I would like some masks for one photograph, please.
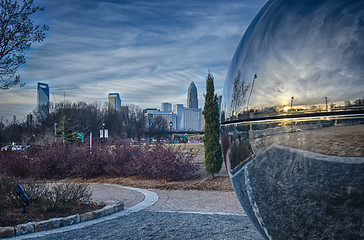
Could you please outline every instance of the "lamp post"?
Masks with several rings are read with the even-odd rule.
[[[169,122],[170,130],[170,144],[172,141],[172,136],[173,122],[171,121]]]
[[[57,123],[54,123],[54,131],[55,143],[57,139],[56,137],[57,127]]]

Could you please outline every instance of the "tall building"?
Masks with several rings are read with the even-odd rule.
[[[197,89],[193,81],[192,81],[188,89],[187,102],[187,108],[198,108],[198,100]]]
[[[183,108],[183,114],[182,121],[183,129],[189,131],[202,131],[202,109],[200,108]]]
[[[121,101],[119,93],[109,93],[108,98],[109,108],[112,108],[116,110],[116,111],[120,111],[121,103]]]
[[[37,105],[38,119],[39,121],[43,121],[48,117],[49,113],[49,88],[48,84],[46,84],[38,82],[37,91]]]
[[[161,106],[161,111],[164,112],[172,112],[172,104],[170,103],[164,102],[166,103],[162,103]]]
[[[183,130],[183,121],[182,123],[183,109],[184,109],[183,104],[175,104],[173,107],[173,113],[176,114],[176,125],[175,125],[177,130]]]
[[[175,104],[173,107],[173,112],[176,116],[176,130],[187,131],[202,131],[203,126],[202,125],[202,109],[200,108],[187,108],[183,107],[183,104]]]

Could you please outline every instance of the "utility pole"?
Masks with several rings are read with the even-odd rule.
[[[327,113],[328,111],[328,97],[325,97],[326,111]]]
[[[253,90],[255,79],[257,79],[257,75],[255,73],[254,75],[251,88],[250,90],[251,90],[248,98],[247,105],[247,112],[249,112],[249,103],[251,95]]]

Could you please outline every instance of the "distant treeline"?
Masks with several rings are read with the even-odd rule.
[[[50,106],[50,111],[47,117],[40,122],[37,118],[37,113],[34,109],[32,116],[23,121],[17,121],[14,117],[13,121],[6,121],[0,118],[0,145],[3,146],[14,142],[18,144],[34,144],[41,145],[55,141],[55,138],[60,136],[59,131],[65,131],[70,132],[74,135],[81,132],[86,137],[92,133],[93,137],[99,137],[101,128],[108,129],[110,137],[116,136],[122,138],[140,138],[145,134],[144,123],[144,117],[143,112],[138,106],[132,105],[128,105],[124,107],[119,111],[102,104],[94,103],[91,104],[83,102],[72,103],[67,102],[65,103],[54,104]]]

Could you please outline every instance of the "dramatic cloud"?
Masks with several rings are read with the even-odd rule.
[[[83,1],[64,0],[66,1],[53,0],[55,1],[39,1],[47,7],[44,16],[39,16],[39,21],[45,20],[51,28],[45,41],[28,52],[26,65],[21,70],[21,78],[26,83],[26,87],[0,92],[0,116],[10,117],[13,115],[24,116],[36,107],[36,85],[37,81],[49,84],[51,101],[61,101],[65,98],[71,101],[106,102],[108,92],[120,92],[122,104],[135,104],[141,107],[159,107],[162,102],[181,103],[186,104],[186,92],[191,81],[195,82],[199,95],[199,106],[203,107],[203,94],[205,90],[205,80],[208,69],[214,74],[216,91],[221,94],[227,70],[236,47],[249,23],[267,0],[228,1],[106,1],[87,0]]]

